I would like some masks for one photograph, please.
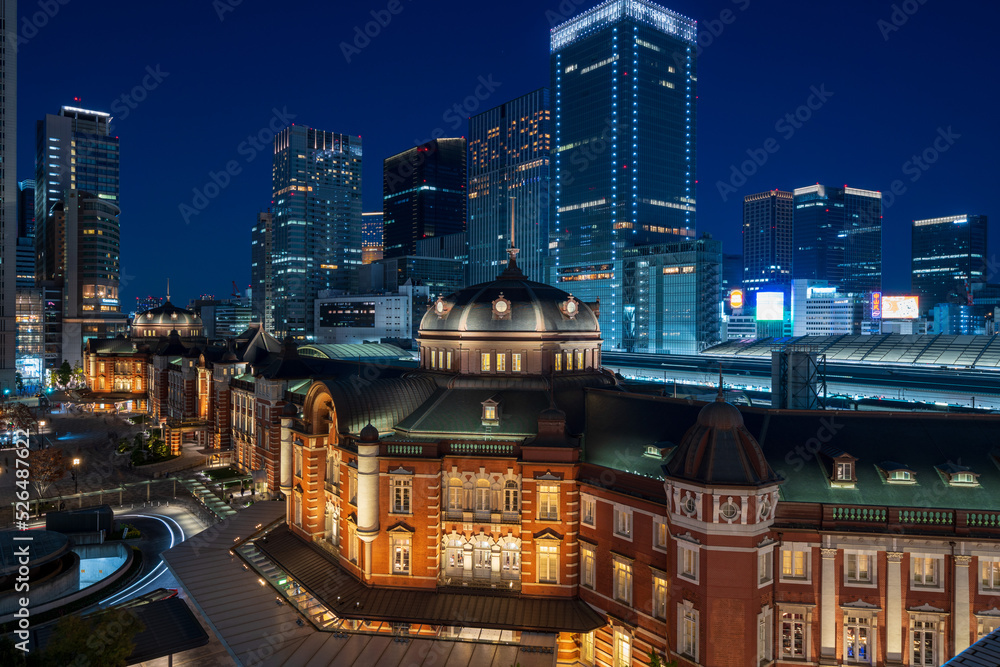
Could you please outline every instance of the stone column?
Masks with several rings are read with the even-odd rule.
[[[822,568],[821,593],[821,639],[820,664],[836,664],[836,602],[837,584],[835,562],[838,550],[834,548],[821,548]]]
[[[886,650],[887,664],[902,664],[903,657],[902,602],[903,591],[901,577],[901,563],[904,552],[887,552],[886,625],[887,641]]]
[[[364,559],[364,568],[365,580],[369,579],[372,569],[372,544],[379,534],[379,442],[368,442],[358,441],[358,523],[357,534],[359,539],[365,544]]]
[[[970,575],[969,568],[972,556],[964,555],[955,555],[954,562],[955,599],[954,604],[954,656],[969,647],[971,631],[970,622]]]

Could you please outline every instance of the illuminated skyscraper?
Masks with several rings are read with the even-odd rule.
[[[369,264],[383,258],[383,212],[371,212],[363,214],[362,241],[362,260],[364,264]]]
[[[462,232],[466,229],[467,194],[466,187],[466,140],[462,138],[441,138],[410,149],[386,159],[383,164],[383,252],[385,258],[415,255],[417,240]]]
[[[974,285],[986,282],[987,276],[986,258],[987,248],[987,216],[963,214],[938,218],[912,221],[912,288],[920,297],[921,310],[927,312],[940,303],[968,304]]]
[[[313,336],[313,303],[319,291],[331,289],[349,291],[356,279],[355,270],[362,263],[361,242],[362,213],[361,194],[362,141],[360,137],[328,132],[294,124],[275,137],[273,177],[273,229],[272,233],[273,313],[275,334],[281,337],[288,335],[304,340]]]
[[[512,217],[514,226],[514,241],[519,248],[518,265],[531,280],[546,282],[545,265],[549,242],[549,214],[551,125],[548,89],[543,88],[472,117],[469,122],[469,217],[468,228],[469,250],[469,285],[492,281],[507,262],[506,248],[510,245]]]
[[[793,193],[775,190],[746,196],[744,200],[743,221],[743,259],[744,265],[743,286],[751,292],[769,285],[787,285],[791,283],[793,252],[792,236],[793,228]]]
[[[16,180],[17,92],[17,3],[13,0],[0,0],[0,9],[3,19],[3,43],[0,47],[0,88],[4,91],[0,99],[0,126],[4,131],[0,136],[0,195],[2,202],[0,209],[0,263],[7,267],[15,267],[17,254],[17,184]],[[9,270],[0,271],[0,358],[0,397],[5,391],[15,391],[15,350],[16,272]]]
[[[551,30],[551,81],[554,110],[554,177],[552,282],[585,301],[601,300],[600,320],[606,348],[621,349],[623,340],[635,339],[635,312],[639,299],[637,288],[615,273],[614,266],[624,247],[690,241],[695,235],[695,171],[697,87],[696,22],[645,0],[610,0]]]

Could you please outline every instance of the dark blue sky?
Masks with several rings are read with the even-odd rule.
[[[270,205],[270,146],[259,152],[246,140],[268,126],[277,111],[294,115],[293,122],[364,137],[364,210],[380,210],[382,159],[455,124],[451,108],[474,93],[482,76],[498,85],[483,109],[548,84],[548,31],[551,21],[595,6],[595,0],[520,0],[493,2],[398,0],[401,10],[349,64],[340,47],[391,1],[270,3],[262,0],[187,0],[176,4],[104,0],[97,11],[92,2],[68,2],[35,33],[29,26],[19,53],[18,178],[33,177],[35,120],[80,96],[82,106],[114,112],[122,149],[122,305],[130,311],[137,295],[162,294],[169,276],[175,303],[205,293],[228,295],[233,279],[243,289],[249,282],[249,231],[257,211]],[[739,252],[742,195],[818,182],[887,191],[897,179],[906,191],[884,210],[885,288],[898,291],[909,289],[909,224],[912,219],[972,211],[991,215],[991,248],[1000,240],[994,208],[1000,140],[995,124],[998,93],[995,33],[1000,20],[998,3],[967,0],[801,2],[752,0],[670,0],[665,6],[699,20],[704,47],[699,64],[698,167],[698,228],[724,240],[725,252]],[[780,148],[724,202],[717,185],[771,137]],[[775,124],[809,100],[812,85],[833,94],[798,128]],[[232,160],[240,170],[213,198],[194,202],[195,194]],[[908,160],[933,147],[941,128],[953,138],[925,171]],[[133,110],[121,98],[145,79],[150,88]],[[22,16],[40,12],[38,2],[18,2]],[[204,209],[185,220],[180,207],[197,203]],[[899,29],[888,32],[896,4]],[[452,135],[466,135],[465,122]],[[158,83],[146,69],[160,71]]]

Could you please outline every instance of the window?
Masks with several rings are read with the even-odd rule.
[[[849,462],[836,463],[836,481],[853,481],[853,464]]]
[[[513,514],[519,512],[519,491],[518,484],[515,480],[510,480],[505,483],[504,492],[504,501],[503,512]]]
[[[358,485],[357,474],[357,470],[352,467],[349,471],[349,479],[348,492],[350,504],[357,505],[357,489]]]
[[[578,350],[576,353],[576,368],[579,370],[584,370],[585,366],[584,359],[584,351]]]
[[[513,353],[512,356],[512,372],[519,372],[522,370],[521,363],[521,353]]]
[[[654,572],[653,577],[652,606],[652,615],[662,620],[666,620],[666,611],[668,595],[668,583],[666,577]]]
[[[971,484],[975,482],[975,478],[973,474],[969,473],[955,473],[952,477],[952,483],[962,483]]]
[[[567,371],[573,371],[573,353],[570,351],[568,351],[564,354],[566,355],[565,364]]]
[[[562,360],[562,352],[556,352],[554,359],[554,371],[562,371],[562,366],[561,362]]]
[[[446,548],[444,565],[446,573],[450,576],[462,577],[464,573],[465,555],[465,551],[463,543],[459,540],[450,540]]]
[[[520,580],[520,548],[518,543],[513,541],[504,542],[501,558],[501,566],[502,578],[505,580]]]
[[[995,631],[1000,625],[1000,616],[977,616],[977,640]]]
[[[489,372],[491,369],[491,357],[490,353],[481,353],[481,370],[484,372]]]
[[[357,531],[356,526],[352,523],[348,523],[348,551],[347,556],[349,561],[357,565],[358,560]]]
[[[496,357],[496,368],[497,372],[506,372],[506,358],[507,358],[505,353],[499,353]]]
[[[781,618],[780,638],[781,644],[780,650],[782,658],[801,659],[806,659],[806,622],[805,615],[801,613],[782,613]]]
[[[845,553],[845,573],[846,583],[851,584],[870,584],[874,583],[874,555],[852,552]]]
[[[915,667],[937,666],[935,647],[936,622],[924,620],[914,620],[912,624],[912,640],[913,658],[911,664]]]
[[[490,578],[492,570],[491,553],[491,546],[489,542],[484,540],[479,542],[475,543],[473,554],[473,569],[474,577],[479,578]]]
[[[539,519],[557,521],[559,518],[559,487],[556,485],[538,484],[539,508]]]
[[[773,579],[773,549],[758,553],[758,586],[770,583]]]
[[[936,587],[939,582],[940,560],[935,557],[921,557],[911,557],[912,582],[914,587]]]
[[[431,354],[431,368],[437,368],[437,351],[432,349]]]
[[[451,371],[452,367],[452,352],[447,350],[446,355],[446,369]]]
[[[844,615],[844,661],[850,664],[871,664],[872,660],[874,634],[870,618]]]
[[[632,524],[633,516],[632,509],[621,505],[614,505],[614,531],[617,536],[631,539]]]
[[[1000,559],[991,559],[979,558],[981,575],[980,580],[982,593],[993,594],[1000,594]]]
[[[657,516],[653,518],[653,547],[657,549],[666,550],[667,546],[668,533],[667,524],[664,517]]]
[[[616,600],[625,604],[630,605],[632,600],[632,563],[616,557],[613,564],[613,595]]]
[[[594,647],[595,641],[594,631],[581,634],[581,659],[584,664],[590,666],[594,665],[595,653]]]
[[[595,555],[594,546],[581,542],[582,572],[581,584],[586,588],[595,589]]]
[[[631,667],[631,635],[626,632],[621,628],[615,628],[614,639],[614,667]]]
[[[302,477],[302,462],[303,456],[301,448],[297,447],[294,454],[295,474],[296,477]]]
[[[781,577],[782,580],[790,579],[795,580],[807,580],[809,576],[808,566],[809,562],[808,557],[809,552],[805,550],[792,547],[783,547],[781,553],[781,562],[782,566]]]
[[[757,624],[758,630],[757,643],[758,661],[763,662],[770,661],[772,654],[772,638],[773,610],[769,607],[764,607],[758,615],[758,620]]]
[[[591,527],[596,527],[596,500],[593,496],[581,495],[582,515],[581,520],[584,525]]]
[[[398,514],[411,514],[411,479],[402,477],[394,477],[391,482],[392,488],[392,512]]]
[[[558,583],[558,546],[554,544],[550,545],[546,544],[538,544],[538,579],[539,583]]]
[[[698,550],[694,548],[690,548],[681,544],[678,544],[677,556],[678,560],[678,575],[694,581],[698,581]]]
[[[479,479],[476,484],[475,495],[475,511],[481,513],[489,513],[491,509],[490,496],[490,485],[488,480],[484,479]]]
[[[890,481],[911,481],[912,477],[910,471],[896,470],[898,471],[892,471],[889,475]]]
[[[303,520],[303,503],[301,494],[295,493],[293,501],[295,513],[294,520],[296,525],[301,527]]]
[[[409,537],[400,537],[392,536],[393,565],[393,574],[410,574],[410,561],[411,541]]]
[[[679,607],[678,620],[679,628],[677,645],[681,654],[687,656],[697,663],[698,657],[698,612],[682,603]]]
[[[449,482],[448,510],[454,512],[461,512],[463,509],[463,484],[459,478],[451,478]]]

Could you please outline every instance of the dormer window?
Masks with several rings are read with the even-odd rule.
[[[857,458],[842,450],[825,446],[821,453],[826,461],[828,478],[832,487],[854,489],[857,482]]]
[[[957,473],[952,476],[952,481],[956,483],[970,483],[970,484],[975,482],[975,477],[970,473]]]
[[[906,465],[901,463],[890,461],[884,461],[879,466],[880,470],[884,476],[886,481],[891,484],[916,484],[916,473]]]
[[[500,419],[500,401],[499,396],[494,396],[482,402],[482,424],[485,426],[498,426]]]
[[[893,471],[890,475],[890,480],[895,481],[911,481],[911,473],[908,471]]]
[[[853,463],[849,462],[841,462],[836,464],[836,481],[853,481]]]
[[[978,478],[979,474],[974,472],[968,467],[950,463],[936,466],[936,468],[941,475],[950,486],[961,487],[975,487],[979,486]]]

